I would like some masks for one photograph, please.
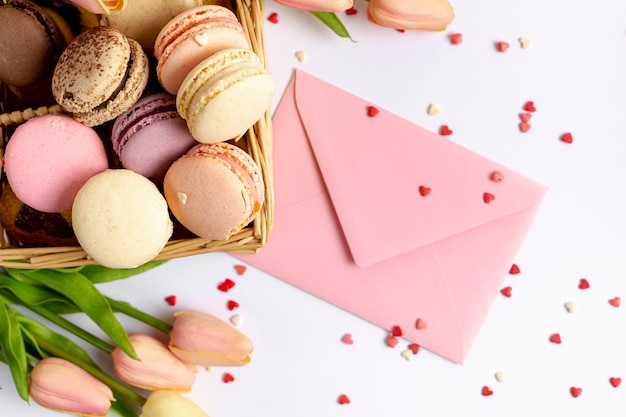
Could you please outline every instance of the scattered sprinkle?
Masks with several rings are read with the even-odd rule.
[[[350,400],[348,396],[344,394],[341,394],[338,398],[338,403],[342,405],[349,404],[350,404]]]
[[[536,111],[535,105],[533,101],[527,101],[524,106],[523,109],[528,112],[532,112],[531,113]]]
[[[504,41],[498,41],[500,42],[496,42],[496,48],[498,51],[503,53],[504,52],[510,47],[509,43]]]
[[[532,117],[532,113],[526,112],[524,112],[519,114],[519,117],[521,121],[527,123],[530,121]]]
[[[378,116],[379,111],[376,107],[372,106],[367,106],[367,113],[368,117],[375,117],[377,114]]]
[[[416,321],[416,326],[415,324],[416,329],[420,330],[425,329],[428,327],[428,323],[424,320],[422,318],[418,318]]]
[[[232,300],[228,300],[227,303],[227,309],[231,311],[240,306],[236,301]]]
[[[449,37],[451,44],[456,45],[461,44],[463,41],[463,35],[460,33],[454,33],[449,36]]]
[[[526,133],[532,127],[531,124],[524,122],[520,122],[518,126],[519,126],[519,128],[522,133]]]
[[[405,350],[401,352],[401,356],[408,361],[412,360],[414,356],[413,352],[409,349],[405,349]]]
[[[359,12],[358,11],[356,8],[352,7],[348,9],[345,12],[346,15],[355,15]]]
[[[555,344],[561,344],[562,341],[559,333],[555,333],[550,336],[549,341]]]
[[[396,337],[392,335],[388,335],[386,339],[386,344],[391,348],[395,348],[399,341]]]
[[[231,289],[236,285],[235,282],[228,278],[226,278],[223,282],[219,284],[217,288],[221,291],[223,292],[227,292]]]
[[[403,333],[401,327],[396,325],[395,327],[394,325],[391,331],[391,334],[396,337],[402,337],[403,335]]]
[[[177,296],[175,295],[172,295],[165,297],[165,301],[171,306],[175,306],[177,302]]]
[[[236,273],[241,276],[242,275],[244,275],[247,270],[247,267],[248,266],[239,264],[234,266]]]
[[[494,171],[490,176],[490,179],[495,182],[499,183],[504,181],[504,176],[502,172],[498,171]]]
[[[513,263],[509,271],[509,274],[514,275],[516,275],[520,273],[521,271],[518,265],[514,263]]]
[[[396,31],[400,33],[404,33],[405,31],[405,29],[395,29]]]
[[[440,129],[440,134],[443,136],[447,136],[452,135],[453,131],[446,125],[442,125]]]
[[[492,194],[488,192],[485,192],[483,195],[483,199],[484,203],[488,204],[492,201],[495,200],[495,196]]]
[[[209,34],[205,32],[204,33],[198,34],[194,36],[194,40],[201,46],[206,46],[209,40]]]
[[[560,138],[560,139],[562,142],[570,144],[573,143],[573,138],[572,134],[568,132],[568,133],[563,134]]]
[[[420,345],[416,343],[413,343],[408,345],[408,349],[410,349],[415,356],[419,351],[420,349]]]
[[[575,303],[570,301],[571,302],[568,302],[564,303],[564,306],[567,312],[569,313],[573,313],[575,310]]]
[[[243,318],[240,314],[236,314],[236,315],[231,316],[229,320],[230,320],[232,324],[236,326],[240,326],[242,324]]]
[[[571,387],[570,390],[571,395],[575,398],[577,398],[582,393],[582,389],[578,387]]]
[[[350,333],[346,333],[341,339],[342,342],[346,344],[352,345],[354,342],[351,334]]]
[[[272,23],[277,24],[279,20],[278,17],[278,13],[274,12],[269,15],[267,20]]]
[[[616,388],[621,384],[622,380],[621,378],[617,377],[612,377],[608,379],[610,380],[609,381],[612,386]]]
[[[498,382],[502,382],[504,381],[506,377],[506,373],[503,371],[498,371],[500,372],[496,372],[494,376],[495,376],[495,378]]]
[[[235,380],[234,376],[232,374],[228,373],[224,373],[222,377],[223,382],[226,383],[234,382]]]
[[[177,195],[179,202],[183,205],[185,205],[187,201],[187,194],[183,192],[178,192]]]
[[[524,37],[520,37],[518,40],[522,49],[527,49],[531,44],[531,40],[528,38]]]
[[[432,190],[430,189],[432,188],[422,185],[419,186],[419,191],[420,195],[425,197],[426,196],[430,194]]]
[[[493,392],[488,386],[483,386],[481,392],[482,395],[485,396],[490,396],[494,393]]]
[[[582,290],[584,290],[590,288],[590,285],[587,279],[583,278],[581,278],[579,282],[579,284],[578,288]]]
[[[428,115],[437,115],[441,113],[441,111],[439,107],[435,104],[430,104],[427,111]]]
[[[511,286],[507,286],[507,287],[502,288],[500,292],[501,292],[501,294],[508,298],[510,298],[512,294],[512,288]]]
[[[621,298],[619,297],[615,297],[611,299],[610,298],[609,302],[612,306],[616,307],[616,308],[620,306],[621,302]]]
[[[306,51],[301,51],[303,50],[295,52],[295,56],[297,60],[301,63],[305,62],[307,58],[307,54]]]

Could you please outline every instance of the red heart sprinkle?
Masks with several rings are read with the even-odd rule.
[[[509,271],[509,274],[514,275],[518,274],[521,272],[519,267],[518,265],[514,263],[511,267]]]
[[[493,391],[487,386],[483,386],[481,392],[482,395],[485,396],[489,396],[493,394]]]
[[[432,191],[430,187],[425,186],[421,185],[419,188],[419,192],[422,196],[426,196],[430,194],[431,190]]]
[[[535,112],[536,110],[535,106],[533,101],[528,101],[523,107],[525,111],[530,112]]]
[[[504,296],[508,297],[511,297],[512,293],[512,287],[508,286],[502,289],[501,288],[501,292]]]
[[[229,373],[224,373],[222,378],[224,383],[227,383],[234,382],[235,379],[233,375]]]
[[[586,289],[590,288],[590,284],[589,283],[585,278],[581,278],[579,284],[579,289]]]
[[[504,181],[504,175],[499,171],[495,171],[491,174],[490,179],[493,181],[498,183]]]
[[[221,291],[223,292],[227,292],[235,286],[235,282],[228,278],[226,280],[219,284],[217,288]]]
[[[428,325],[426,321],[421,318],[418,318],[416,321],[416,329],[420,330],[425,329],[429,326]]]
[[[175,306],[177,302],[177,299],[176,295],[170,295],[165,298],[165,300],[169,305],[174,306]]]
[[[392,335],[388,335],[386,339],[386,343],[389,347],[394,348],[399,342],[399,340],[395,337]]]
[[[352,336],[349,332],[342,337],[341,341],[346,344],[353,344],[353,341]]]
[[[619,297],[615,297],[611,299],[610,298],[609,302],[612,306],[617,307],[619,307],[621,303],[621,298]]]
[[[522,122],[527,123],[531,120],[532,116],[532,114],[530,113],[520,113],[519,116]]]
[[[582,393],[582,389],[577,387],[571,387],[570,390],[571,395],[575,398],[576,398]]]
[[[348,396],[344,394],[341,394],[338,399],[338,403],[342,405],[346,404],[350,404],[350,400]]]
[[[392,329],[391,334],[396,337],[402,337],[403,335],[402,328],[401,330],[400,326],[394,326]]]
[[[235,265],[234,267],[237,274],[241,276],[242,275],[244,275],[247,270],[247,266],[245,265]]]
[[[353,6],[345,11],[346,15],[355,15],[359,12]]]
[[[267,20],[272,23],[277,24],[279,20],[278,19],[278,14],[275,12],[274,12],[270,14]]]
[[[379,111],[376,107],[372,106],[367,106],[367,115],[370,117],[375,117],[379,112]]]
[[[227,305],[228,310],[232,311],[233,310],[238,307],[239,307],[239,303],[236,303],[238,302],[232,300],[228,300]]]
[[[560,139],[561,141],[569,144],[573,143],[573,138],[572,134],[568,132],[568,133],[563,134]]]
[[[526,133],[529,129],[530,131],[531,125],[528,123],[524,122],[520,122],[519,124],[519,128],[522,133]]]
[[[510,46],[508,42],[501,41],[496,43],[496,49],[500,52],[505,52]]]
[[[554,334],[550,336],[550,342],[557,344],[561,344],[561,338],[559,333],[554,333]]]
[[[495,199],[495,197],[493,194],[486,192],[483,195],[483,199],[484,203],[489,203]]]
[[[454,132],[446,125],[442,125],[440,129],[440,134],[443,136],[448,136],[452,134]]]
[[[396,31],[400,33],[404,33],[405,31],[405,29],[395,29]]]
[[[418,353],[420,348],[420,345],[415,343],[411,343],[413,344],[408,345],[408,349],[410,349],[414,355]]]
[[[453,33],[455,34],[451,34],[449,38],[452,45],[457,45],[463,42],[463,35],[460,33]]]
[[[621,384],[622,380],[621,378],[617,377],[611,377],[609,380],[611,384],[613,387],[617,387]]]

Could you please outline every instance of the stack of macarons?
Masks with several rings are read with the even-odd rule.
[[[173,236],[174,219],[189,232],[210,240],[226,240],[254,220],[264,203],[265,187],[260,170],[252,157],[235,142],[268,110],[275,87],[260,58],[250,49],[247,36],[233,11],[219,5],[199,6],[200,0],[173,0],[160,12],[150,12],[145,20],[136,24],[137,4],[127,5],[127,0],[72,0],[81,17],[81,30],[67,31],[62,23],[65,16],[37,5],[38,0],[7,0],[0,5],[0,34],[15,19],[43,40],[30,50],[28,71],[0,64],[0,82],[30,85],[48,76],[50,96],[65,112],[32,118],[15,129],[6,147],[2,161],[9,186],[3,188],[3,199],[17,202],[0,208],[0,220],[7,231],[16,224],[23,205],[38,218],[59,218],[75,232],[67,240],[44,239],[38,243],[76,241],[97,263],[114,268],[131,268],[153,259]],[[27,236],[21,233],[17,237],[36,247],[39,234]]]

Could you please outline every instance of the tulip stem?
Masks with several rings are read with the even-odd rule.
[[[172,329],[172,325],[153,316],[131,306],[130,304],[112,299],[107,297],[108,302],[113,309],[148,325],[166,334],[166,335],[170,333]]]
[[[84,369],[84,370],[110,387],[112,391],[116,392],[126,397],[140,406],[144,406],[146,399],[134,391],[110,376],[101,370],[70,355],[64,350],[49,342],[42,338],[36,337],[37,344],[52,356],[58,357],[69,361]]]

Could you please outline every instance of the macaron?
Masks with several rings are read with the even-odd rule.
[[[158,93],[141,98],[132,108],[118,116],[113,125],[111,137],[113,149],[118,156],[123,167],[134,171],[149,178],[158,183],[162,182],[166,172],[172,163],[197,143],[191,135],[187,127],[185,120],[181,118],[176,109],[176,97],[167,93]]]
[[[258,56],[250,49],[230,48],[217,52],[194,67],[183,81],[177,95],[177,108],[182,117],[186,120],[191,133],[196,140],[203,143],[215,143],[239,137],[260,119],[271,103],[275,91],[274,83]]]
[[[186,76],[196,65],[219,50],[230,48],[249,48],[249,43],[242,26],[233,12],[227,8],[217,5],[206,5],[187,10],[179,14],[168,22],[161,30],[156,39],[154,47],[154,54],[158,61],[156,69],[158,78],[165,90],[175,95]]]
[[[103,266],[111,268],[131,268],[144,264],[159,254],[172,234],[173,224],[169,216],[167,204],[163,196],[152,182],[141,175],[126,169],[110,169],[95,175],[87,181],[77,194],[72,207],[72,225],[79,244],[90,257]]]
[[[148,58],[138,43],[124,35],[115,28],[100,26],[88,30],[77,36],[63,52],[54,70],[52,81],[52,92],[57,102],[76,119],[88,126],[100,125],[115,118],[136,103],[141,96],[148,80]]]
[[[66,44],[61,33],[52,17],[42,8],[29,0],[5,0],[0,6],[0,82],[12,86],[26,86],[51,74],[55,64]]]
[[[164,194],[172,213],[182,225],[197,236],[213,240],[224,240],[237,233],[257,216],[264,202],[264,182],[259,168],[250,155],[240,148],[229,143],[198,144],[171,165],[164,179]]]
[[[65,114],[49,114],[31,119],[19,126],[8,141],[3,159],[4,170],[8,181],[17,197],[30,207],[43,212],[59,212],[71,209],[76,194],[86,181],[94,175],[108,169],[108,160],[104,144],[95,130],[82,124]]]

